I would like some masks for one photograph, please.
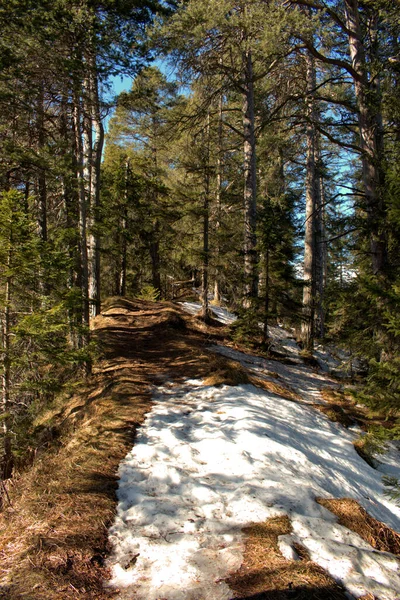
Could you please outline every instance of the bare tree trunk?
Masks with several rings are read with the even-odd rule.
[[[11,288],[11,275],[6,277],[5,288],[5,296],[4,315],[2,336],[3,338],[3,362],[2,385],[2,410],[3,448],[3,454],[1,468],[1,478],[4,480],[10,478],[13,470],[13,462],[11,432],[11,423],[10,412],[11,408],[10,401],[11,373],[10,346],[10,330]],[[12,232],[10,238],[10,247],[8,251],[7,262],[7,270],[11,269],[12,251]]]
[[[303,311],[303,319],[301,331],[301,336],[304,347],[310,350],[313,348],[315,331],[314,327],[315,311],[316,278],[316,212],[319,205],[319,194],[316,159],[317,155],[317,144],[315,124],[316,115],[315,110],[315,101],[312,90],[315,90],[316,78],[314,59],[308,51],[306,55],[307,77],[307,113],[308,121],[306,134],[307,144],[306,187],[306,208],[305,231],[304,264]]]
[[[127,260],[127,238],[128,206],[128,187],[130,162],[128,157],[125,164],[125,178],[124,201],[123,212],[120,225],[121,231],[120,237],[121,241],[120,248],[121,251],[119,268],[117,272],[117,295],[122,296],[126,296],[126,282]]]
[[[38,222],[39,236],[42,241],[46,242],[48,237],[47,226],[47,196],[46,171],[44,167],[40,165],[38,173]],[[40,81],[39,95],[37,103],[37,120],[38,142],[38,146],[39,154],[43,152],[45,145],[44,107],[44,82]]]
[[[81,103],[80,96],[76,93],[74,99],[74,118],[75,140],[75,146],[77,173],[79,208],[79,234],[80,246],[81,268],[81,287],[82,309],[82,323],[84,327],[89,328],[89,296],[88,273],[88,259],[87,236],[87,202],[85,186],[84,161],[84,154],[82,136],[82,126]],[[84,334],[81,342],[84,346],[88,341],[88,335]]]
[[[100,289],[100,241],[97,229],[99,217],[100,199],[100,184],[101,160],[104,142],[104,130],[101,118],[98,86],[98,82],[95,59],[91,58],[88,64],[89,68],[89,79],[88,100],[90,115],[91,142],[90,161],[90,222],[88,239],[89,285],[90,313],[92,317],[100,313],[101,308]]]
[[[78,199],[77,192],[72,173],[68,171],[64,171],[61,183],[67,229],[70,233],[67,240],[68,248],[68,253],[70,261],[68,280],[68,286],[70,290],[81,285],[81,266],[80,253],[77,249],[80,243],[79,236]],[[71,162],[73,172],[77,173],[76,154],[76,140],[74,119],[69,114],[67,101],[67,97],[64,97],[61,102],[60,131],[63,139],[70,142],[63,148],[63,160]],[[75,349],[79,347],[79,341],[77,333],[77,326],[82,317],[80,308],[79,311],[76,306],[72,305],[68,308],[69,334],[70,343]]]
[[[317,337],[322,339],[325,334],[325,293],[327,274],[327,249],[325,227],[325,194],[323,177],[319,171],[318,176],[319,191],[320,190],[318,199],[320,204],[316,211],[316,244],[315,248],[316,254],[316,300],[315,323],[315,333]],[[320,160],[319,149],[318,150],[318,160]]]
[[[268,326],[269,316],[270,302],[269,283],[270,275],[269,277],[270,265],[269,248],[267,248],[265,252],[265,283],[264,306],[264,312],[263,335],[263,340],[265,344],[268,339]]]
[[[209,163],[210,159],[210,116],[208,112],[207,118],[206,135],[206,155],[205,159],[204,184],[203,218],[203,247],[201,296],[202,306],[202,318],[207,321],[209,314],[209,303],[208,299],[209,285],[208,279],[209,271],[209,217],[210,195],[210,167]]]
[[[222,180],[222,163],[223,141],[223,96],[221,92],[219,97],[218,112],[218,140],[217,153],[216,176],[216,196],[215,219],[215,260],[216,264],[215,268],[214,291],[214,301],[218,306],[221,302],[220,277],[220,251],[219,232],[221,224],[221,202]]]
[[[247,51],[244,55],[244,87],[242,112],[243,116],[244,146],[244,277],[245,281],[244,294],[244,306],[249,307],[258,294],[257,256],[256,221],[256,197],[257,193],[256,184],[256,156],[255,133],[254,93],[253,76],[253,68],[251,51]]]
[[[368,74],[362,35],[359,18],[358,0],[345,0],[346,22],[348,33],[350,54],[353,68],[356,73],[354,80],[355,92],[359,113],[360,140],[362,152],[362,167],[365,196],[365,205],[370,243],[372,270],[374,274],[384,274],[387,264],[387,239],[385,231],[385,223],[386,213],[381,189],[383,182],[383,176],[381,164],[383,147],[383,134],[379,87],[370,84],[368,80]]]
[[[160,294],[161,292],[160,259],[159,226],[159,220],[155,219],[153,226],[152,233],[152,239],[150,243],[150,252],[152,267],[152,284],[156,291]]]

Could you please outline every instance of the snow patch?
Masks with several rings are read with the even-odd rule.
[[[181,600],[230,599],[233,594],[222,580],[241,565],[243,548],[242,527],[252,522],[260,522],[274,516],[289,515],[294,533],[280,537],[280,547],[285,556],[296,559],[292,543],[301,543],[308,551],[312,559],[326,569],[356,597],[369,592],[377,594],[381,600],[394,600],[400,596],[400,578],[399,563],[392,555],[376,551],[355,534],[337,524],[335,516],[315,501],[316,497],[353,497],[374,517],[400,531],[400,510],[384,496],[380,473],[371,468],[356,454],[352,443],[355,436],[309,407],[285,400],[249,385],[215,388],[191,380],[182,389],[171,386],[158,391],[154,405],[138,435],[136,445],[120,465],[119,503],[116,520],[110,531],[110,539],[113,545],[111,585],[122,590],[120,598]]]
[[[217,320],[224,324],[231,324],[237,320],[237,316],[232,313],[225,308],[209,304],[209,307],[213,314],[216,319]],[[188,313],[194,315],[198,314],[202,307],[201,303],[193,302],[180,302],[181,307]]]

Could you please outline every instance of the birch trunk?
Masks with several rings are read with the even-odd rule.
[[[244,55],[244,85],[242,114],[243,118],[244,148],[244,277],[245,281],[244,292],[244,307],[251,307],[252,301],[258,296],[258,287],[256,237],[256,158],[255,135],[254,91],[253,78],[253,68],[251,51],[247,51]]]

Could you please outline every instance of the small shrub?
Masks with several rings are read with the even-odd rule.
[[[138,296],[139,299],[148,301],[155,302],[158,300],[160,295],[160,291],[150,284],[145,284],[142,288],[139,295]]]

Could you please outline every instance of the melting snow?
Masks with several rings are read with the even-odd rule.
[[[231,324],[237,320],[237,316],[232,313],[225,308],[217,306],[210,304],[209,307],[214,314],[214,317],[222,323],[227,324]],[[202,307],[201,303],[193,302],[181,302],[179,303],[184,310],[190,314],[194,315],[198,314]]]
[[[182,600],[227,600],[234,595],[222,580],[241,565],[243,546],[241,528],[246,524],[285,514],[291,519],[294,533],[280,537],[280,549],[286,557],[296,558],[292,543],[299,542],[307,548],[313,560],[325,568],[357,598],[370,591],[382,600],[393,600],[400,595],[400,565],[392,555],[374,550],[357,535],[337,524],[336,519],[330,512],[315,502],[316,497],[351,497],[357,499],[371,515],[400,531],[400,510],[384,496],[380,473],[368,466],[355,452],[352,444],[354,434],[331,422],[310,407],[291,402],[248,385],[218,388],[202,386],[200,382],[188,381],[185,386],[164,388],[157,393],[154,405],[138,435],[136,445],[120,465],[119,502],[117,516],[109,535],[114,548],[110,564],[113,573],[111,584],[121,590],[120,598]]]

